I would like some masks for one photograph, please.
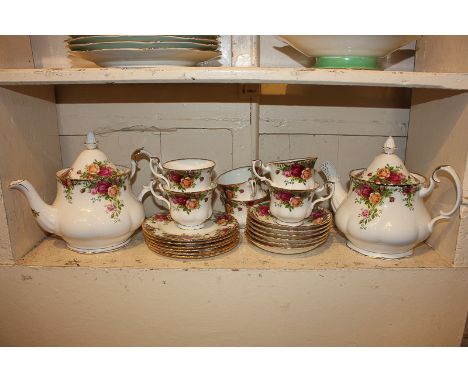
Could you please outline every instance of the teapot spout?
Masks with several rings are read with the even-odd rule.
[[[18,180],[10,183],[9,188],[18,190],[22,192],[28,201],[30,205],[33,215],[40,226],[44,230],[51,233],[56,233],[57,219],[57,212],[56,208],[45,203],[34,188],[29,181],[25,180]]]
[[[321,164],[320,168],[325,175],[328,181],[334,184],[335,187],[333,195],[331,199],[331,205],[334,212],[338,209],[341,204],[346,198],[347,194],[340,181],[340,179],[336,170],[332,163],[328,161]]]

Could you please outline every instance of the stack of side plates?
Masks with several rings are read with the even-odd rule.
[[[165,35],[141,36],[115,35],[111,36],[98,35],[100,36],[73,36],[67,41],[68,47],[73,54],[93,62],[102,67],[143,67],[163,65],[193,66],[220,56],[218,35],[211,35],[192,36],[184,35],[173,36]]]
[[[165,256],[179,258],[203,258],[216,256],[227,252],[233,249],[238,245],[240,236],[239,225],[235,218],[225,213],[217,212],[213,212],[212,216],[205,224],[203,228],[195,230],[188,230],[179,228],[177,224],[171,218],[169,214],[159,214],[146,219],[142,226],[145,242],[150,249],[158,254]]]
[[[303,224],[295,227],[278,224],[275,219],[270,213],[268,203],[264,203],[259,205],[254,206],[249,209],[245,234],[249,242],[260,248],[270,252],[285,254],[296,254],[306,252],[315,248],[323,244],[327,241],[332,225],[332,215],[330,211],[326,209],[320,208],[315,209],[309,218],[305,220]]]

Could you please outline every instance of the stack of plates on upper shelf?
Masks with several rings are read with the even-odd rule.
[[[150,249],[158,254],[165,256],[179,258],[200,258],[211,257],[225,253],[233,249],[238,245],[240,237],[239,225],[235,218],[225,213],[217,212],[213,212],[212,216],[205,224],[203,228],[196,230],[186,230],[179,228],[175,222],[171,218],[170,213],[162,214],[158,214],[146,219],[142,226],[145,242]]]
[[[172,36],[168,35],[140,36],[116,35],[81,36],[75,35],[66,41],[71,52],[80,57],[93,62],[102,67],[144,67],[165,65],[186,66],[194,66],[202,62],[214,59],[221,55],[220,51],[219,36],[215,35],[182,35]]]
[[[271,252],[282,254],[296,254],[306,252],[315,248],[321,245],[327,241],[332,225],[332,213],[327,209],[316,207],[309,218],[305,220],[303,224],[299,226],[290,226],[278,224],[276,219],[269,213],[269,203],[264,203],[259,205],[253,206],[249,209],[245,234],[249,242],[262,249]]]

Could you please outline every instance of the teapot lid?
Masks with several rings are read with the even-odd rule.
[[[77,180],[102,175],[107,177],[109,172],[115,172],[116,166],[111,163],[105,153],[98,149],[97,141],[94,132],[88,132],[85,144],[86,149],[82,151],[75,160],[69,170],[68,177]],[[99,173],[105,170],[105,174],[101,174]]]
[[[399,185],[420,183],[409,171],[408,171],[403,162],[395,153],[396,147],[393,137],[389,136],[385,142],[383,148],[383,153],[376,156],[367,168],[363,171],[357,177],[362,180],[380,184],[391,185]]]

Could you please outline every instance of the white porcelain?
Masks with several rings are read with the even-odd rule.
[[[226,213],[232,215],[238,222],[241,228],[245,228],[249,208],[265,201],[269,198],[266,194],[264,197],[258,199],[245,201],[230,199],[228,199],[222,196],[221,199],[224,205]]]
[[[165,66],[194,66],[202,62],[214,59],[222,54],[218,51],[202,51],[194,49],[172,48],[164,49],[112,49],[76,52],[72,52],[72,54],[93,62],[102,67],[142,67]]]
[[[251,166],[245,166],[228,171],[220,175],[216,180],[216,181],[224,196],[229,200],[233,199],[237,201],[246,201],[255,200],[263,198],[267,195],[267,192],[261,188],[261,183],[254,175]]]
[[[194,158],[189,158],[173,160],[166,162],[162,165],[157,157],[153,157],[150,161],[151,171],[156,178],[162,181],[165,187],[173,191],[184,192],[196,192],[210,189],[212,185],[212,176],[215,165],[214,161],[206,159]]]
[[[307,190],[316,187],[314,179],[314,167],[317,157],[310,157],[306,158],[301,158],[277,161],[270,162],[264,165],[261,160],[252,160],[252,168],[255,176],[262,181],[273,187],[286,188],[290,190]],[[264,176],[265,174],[270,174],[271,180]]]
[[[212,183],[210,188],[203,191],[193,192],[186,192],[174,191],[158,183],[158,187],[162,194],[167,195],[165,197],[156,193],[154,190],[155,181],[153,181],[150,186],[151,192],[156,199],[160,200],[166,204],[170,212],[171,218],[178,223],[178,227],[182,229],[193,230],[204,228],[204,224],[211,216],[213,211],[212,208],[212,199],[213,193],[216,187],[216,183]]]
[[[284,35],[280,37],[293,47],[307,56],[312,57],[337,56],[359,56],[382,57],[417,38],[416,36],[378,35],[344,35],[340,36],[336,35]]]
[[[320,202],[330,199],[333,195],[334,189],[334,184],[330,182],[327,182],[319,188],[314,188],[307,190],[293,190],[269,186],[270,192],[270,214],[276,218],[278,224],[293,226],[299,226],[304,223],[305,220],[309,218],[315,205]],[[313,200],[315,192],[322,192],[326,187],[329,191],[329,195]]]
[[[433,172],[429,185],[425,187],[426,179],[420,175],[408,172],[394,153],[394,143],[390,136],[386,143],[385,153],[377,157],[367,169],[354,170],[350,172],[350,187],[347,194],[340,184],[338,176],[328,162],[321,166],[329,181],[335,182],[336,191],[332,199],[332,206],[335,213],[336,226],[344,233],[348,240],[348,246],[357,251],[368,256],[386,258],[401,258],[412,254],[415,246],[429,237],[433,230],[434,224],[441,219],[449,219],[457,210],[460,205],[462,197],[462,186],[458,176],[451,166],[440,166]],[[424,204],[424,199],[433,191],[435,184],[440,181],[438,176],[440,172],[445,172],[453,178],[456,190],[456,200],[452,209],[447,212],[441,211],[439,216],[432,218]]]
[[[107,252],[115,250],[128,243],[130,237],[143,221],[144,213],[141,201],[144,195],[150,190],[146,185],[136,198],[131,191],[130,180],[136,172],[136,163],[134,159],[140,150],[132,155],[132,167],[116,166],[111,163],[103,152],[97,149],[97,144],[94,135],[90,133],[86,142],[87,149],[81,153],[70,168],[61,170],[56,173],[57,187],[57,195],[52,205],[48,205],[43,201],[30,183],[26,180],[18,180],[10,183],[10,188],[19,190],[25,195],[30,204],[33,215],[41,228],[48,232],[61,236],[69,248],[78,252],[91,253]]]

